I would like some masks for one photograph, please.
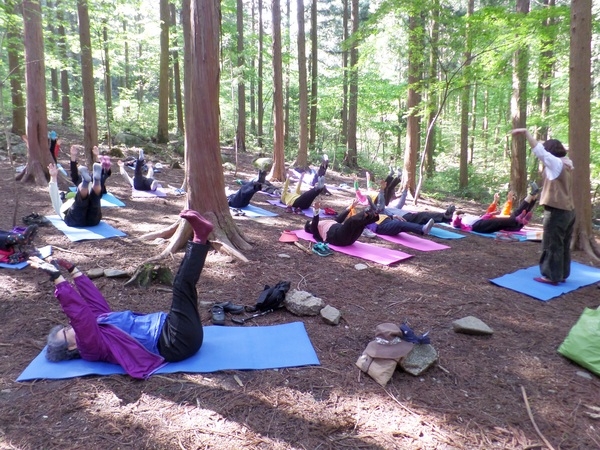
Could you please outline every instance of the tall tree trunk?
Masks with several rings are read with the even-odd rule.
[[[342,50],[342,60],[343,82],[343,93],[341,117],[341,142],[345,147],[347,146],[348,124],[348,52],[345,45]],[[348,20],[350,12],[349,11],[349,0],[343,0],[343,15],[342,19],[343,25],[343,40],[344,42],[349,38]]]
[[[131,69],[130,66],[129,47],[129,43],[127,37],[128,30],[127,29],[127,21],[124,17],[122,25],[123,33],[125,37],[124,42],[124,75],[125,79],[124,82],[124,86],[126,89],[130,89],[131,77],[130,73]]]
[[[284,110],[284,148],[286,148],[289,142],[290,130],[290,77],[291,67],[290,58],[287,58],[285,64],[285,87]],[[286,0],[286,25],[285,48],[286,54],[291,55],[291,33],[290,18],[291,2],[290,0]]]
[[[95,96],[93,70],[93,65],[88,4],[88,0],[78,0],[77,6],[79,21],[79,32],[81,52],[81,62],[84,122],[83,142],[87,165],[91,166],[93,162],[92,148],[98,144],[98,133],[97,116]]]
[[[69,73],[67,69],[63,68],[60,73],[61,105],[61,122],[63,125],[67,125],[71,123],[70,90],[69,77]],[[62,66],[66,67],[68,63],[67,42],[66,31],[64,25],[64,14],[60,0],[57,3],[57,18],[59,23],[58,30],[58,56]]]
[[[527,86],[528,64],[528,53],[526,45],[523,45],[515,51],[513,57],[513,89],[511,105],[512,128],[522,128],[526,126],[527,112]],[[512,137],[511,146],[511,187],[517,196],[517,198],[522,198],[526,195],[527,187],[526,146],[525,137],[521,134]],[[517,0],[516,12],[524,15],[529,12],[529,0]]]
[[[12,119],[11,132],[20,136],[26,134],[25,106],[23,92],[24,78],[22,62],[23,49],[23,39],[22,26],[23,22],[19,18],[22,14],[22,6],[18,0],[10,0],[9,9],[15,14],[7,22],[7,37],[8,68],[9,74],[12,105]]]
[[[355,38],[352,44],[350,52],[349,85],[348,120],[346,152],[344,160],[344,164],[352,169],[358,166],[357,159],[357,120],[358,98],[358,40],[357,35],[359,27],[359,0],[351,0],[352,8],[351,12],[352,16],[352,33]]]
[[[409,112],[407,119],[407,130],[404,159],[402,188],[410,190],[414,195],[416,183],[416,167],[417,157],[420,145],[420,126],[419,115],[417,110],[420,104],[421,98],[418,88],[418,84],[421,80],[420,73],[421,64],[420,57],[422,50],[419,28],[419,17],[416,12],[411,12],[409,18],[408,74],[408,85],[407,108]]]
[[[243,249],[251,249],[237,228],[230,214],[225,193],[225,187],[219,143],[219,72],[220,4],[219,0],[183,0],[184,45],[185,103],[185,148],[187,196],[186,208],[198,211],[213,223],[215,227],[213,234],[217,238],[210,241],[213,246],[219,248],[227,248],[241,258],[246,259],[229,246],[230,242]],[[178,226],[168,246],[159,257],[183,248],[191,235],[191,229],[185,220],[178,220]],[[163,233],[172,232],[174,227],[171,227]]]
[[[273,65],[273,123],[274,131],[273,154],[273,166],[271,172],[271,179],[281,181],[285,179],[284,131],[283,114],[283,100],[282,59],[281,36],[281,12],[279,0],[272,0],[272,17],[273,49],[272,53]]]
[[[318,97],[318,51],[317,8],[317,0],[312,0],[311,7],[311,62],[311,84],[310,107],[309,146],[311,152],[315,151],[316,137]]]
[[[459,189],[465,189],[468,185],[468,145],[469,123],[470,96],[471,92],[470,88],[471,78],[470,73],[472,40],[468,22],[473,13],[474,7],[474,0],[469,0],[467,10],[467,23],[465,31],[465,38],[466,46],[464,54],[464,59],[463,86],[461,94],[461,101],[460,152],[459,175]]]
[[[308,95],[307,80],[306,57],[305,34],[304,4],[303,0],[297,0],[297,22],[298,30],[297,35],[298,57],[299,109],[299,119],[298,152],[296,160],[296,166],[303,168],[308,168],[307,158],[308,140]]]
[[[550,99],[551,89],[554,67],[554,53],[553,48],[555,40],[555,36],[554,27],[555,19],[550,17],[545,19],[542,25],[541,39],[542,49],[539,59],[539,66],[540,66],[537,97],[537,103],[543,125],[537,129],[536,138],[539,141],[544,141],[548,139],[548,126],[545,122],[545,118],[548,116],[550,108]],[[548,8],[553,8],[555,5],[555,0],[544,0],[544,5]]]
[[[591,228],[592,223],[590,168],[591,90],[591,53],[592,31],[592,0],[573,0],[571,4],[571,28],[569,78],[569,131],[570,155],[574,164],[573,188],[576,217],[572,246],[578,250],[583,250],[597,259],[600,258],[600,249],[596,243]]]
[[[168,143],[169,122],[168,118],[169,106],[169,29],[170,17],[169,13],[168,0],[159,0],[160,18],[160,25],[161,29],[160,38],[160,58],[159,81],[158,106],[158,115],[157,138],[158,143]]]
[[[436,117],[437,106],[438,102],[437,95],[429,88],[428,107],[429,114],[427,120],[427,124],[430,136],[426,141],[426,145],[424,149],[426,156],[426,172],[428,177],[432,176],[435,170],[434,154],[435,144],[435,137],[436,131],[434,121]],[[429,87],[433,86],[437,80],[438,74],[438,57],[439,35],[439,15],[440,9],[439,0],[435,0],[432,6],[431,40],[430,53],[429,76]]]
[[[243,0],[237,0],[237,56],[238,78],[238,119],[236,135],[237,151],[246,152],[246,119],[245,88],[244,57],[244,40],[243,29],[244,25]]]
[[[264,107],[263,90],[263,52],[264,28],[262,15],[263,11],[263,0],[258,0],[258,9],[259,19],[258,28],[259,26],[258,35],[258,76],[257,99],[257,134],[258,138],[257,143],[260,149],[264,149],[263,128]]]
[[[256,136],[256,105],[255,82],[255,76],[252,76],[250,82],[250,131],[251,135]],[[251,0],[251,12],[252,32],[253,36],[256,35],[256,28],[255,5],[255,0]],[[251,71],[253,75],[255,72],[256,62],[256,58],[253,56],[251,60]]]
[[[26,168],[15,178],[29,182],[34,181],[39,185],[47,184],[46,174],[48,165],[52,160],[48,146],[48,134],[46,100],[46,92],[42,19],[40,4],[37,0],[23,0],[24,40],[26,71],[26,84],[27,94],[26,99],[27,121],[28,156]]]
[[[110,137],[111,131],[111,124],[113,120],[112,90],[110,58],[108,36],[108,27],[107,20],[104,20],[102,30],[104,58],[104,76],[105,90],[106,112],[108,136],[108,145],[111,146],[111,141]]]
[[[173,37],[173,50],[172,54],[173,64],[173,78],[175,102],[177,122],[177,130],[179,135],[184,135],[184,124],[183,103],[181,87],[181,79],[179,59],[178,44],[176,37]],[[177,22],[175,4],[171,3],[169,4],[170,14],[170,25],[176,28]]]
[[[57,9],[55,3],[49,0],[47,0],[45,10],[48,27],[48,33],[45,39],[45,53],[50,54],[54,54],[56,50],[56,40],[55,38],[57,34],[55,26],[55,21],[53,16],[57,14]],[[52,108],[59,105],[59,70],[55,67],[50,67],[51,91]]]

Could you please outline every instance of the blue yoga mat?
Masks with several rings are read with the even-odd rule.
[[[103,221],[98,225],[91,227],[68,227],[65,223],[59,216],[55,215],[47,216],[46,217],[55,227],[61,231],[73,242],[84,240],[98,240],[107,238],[127,236],[126,234]]]
[[[242,210],[245,214],[245,216],[253,218],[256,217],[275,217],[279,215],[272,212],[256,206],[249,204],[248,206],[241,208],[231,208],[234,209],[238,209]]]
[[[16,264],[0,263],[0,268],[3,268],[17,270],[23,269],[29,265],[29,261],[24,261]],[[51,255],[52,251],[52,246],[48,245],[37,249],[39,252],[42,259],[47,257]]]
[[[175,373],[207,373],[222,370],[270,369],[311,365],[321,365],[302,322],[294,322],[287,324],[257,327],[251,326],[244,327],[232,326],[212,326],[204,327],[204,342],[197,354],[181,362],[167,364],[155,372],[156,374]],[[125,373],[121,366],[102,362],[90,362],[79,359],[54,363],[45,359],[45,347],[15,381],[24,381],[38,379],[63,379],[91,375],[108,375]]]
[[[560,283],[556,286],[535,281],[533,278],[540,276],[539,266],[534,266],[526,269],[522,269],[513,273],[489,280],[494,284],[525,294],[542,301],[547,301],[563,294],[594,283],[600,281],[600,269],[584,265],[576,262],[572,262],[570,276],[564,283]]]
[[[102,194],[101,203],[101,208],[114,207],[124,207],[125,203],[120,200],[110,193]],[[68,188],[72,192],[76,192],[78,187],[72,186]]]
[[[465,237],[467,236],[457,233],[436,227],[432,227],[429,234],[438,238],[445,239],[460,239]]]

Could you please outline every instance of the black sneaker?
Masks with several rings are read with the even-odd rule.
[[[456,209],[455,205],[449,205],[444,215],[446,218],[451,219]]]
[[[44,216],[34,212],[22,218],[24,224],[29,225],[38,224],[36,225],[44,226],[49,225],[50,221]]]

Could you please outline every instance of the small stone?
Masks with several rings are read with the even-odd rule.
[[[105,269],[104,271],[104,275],[108,278],[123,278],[131,276],[125,271],[124,271],[117,269]]]
[[[325,323],[332,325],[338,325],[341,318],[341,314],[339,310],[327,304],[322,310],[321,308],[320,314]]]
[[[583,378],[591,380],[592,378],[592,376],[587,372],[581,371],[577,371],[576,374],[577,375]]]
[[[493,335],[493,330],[489,326],[479,319],[473,316],[469,316],[459,319],[453,322],[453,327],[455,332],[460,333],[476,335]]]
[[[286,259],[290,259],[291,257],[290,255],[281,253],[277,255],[280,258]]]
[[[364,264],[360,263],[354,266],[356,270],[360,270],[359,271],[363,270],[368,269],[368,266]]]
[[[86,272],[88,277],[88,278],[93,279],[99,278],[103,276],[105,271],[103,268],[93,268]]]

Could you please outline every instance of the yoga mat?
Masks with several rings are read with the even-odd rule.
[[[286,205],[279,200],[267,200],[267,203],[271,204],[271,205],[283,208],[287,208],[287,205]],[[302,214],[310,218],[314,216],[312,208],[302,209]],[[336,217],[335,215],[331,215],[325,214],[322,210],[319,215],[320,218],[325,218],[332,219]]]
[[[107,193],[102,195],[101,202],[101,206],[102,208],[113,207],[123,207],[126,205],[123,202],[110,193]],[[69,188],[71,192],[75,192],[77,191],[77,187],[73,186],[69,187]]]
[[[17,270],[21,270],[29,265],[29,261],[24,261],[16,264],[0,263],[0,268],[3,268]],[[48,245],[37,249],[42,259],[47,257],[52,254],[52,246]]]
[[[540,276],[539,266],[534,266],[526,269],[522,269],[513,273],[489,280],[494,284],[525,294],[542,301],[547,301],[554,298],[577,289],[600,281],[600,269],[584,265],[576,262],[572,262],[570,276],[564,283],[560,283],[556,286],[535,281],[533,278]]]
[[[292,323],[270,326],[204,326],[204,339],[201,349],[192,357],[176,363],[168,363],[156,371],[155,374],[176,373],[205,373],[223,370],[251,370],[282,368],[321,364],[307,334],[303,322]],[[90,362],[79,359],[53,363],[45,359],[45,347],[41,352],[20,375],[16,381],[24,381],[38,379],[63,379],[91,375],[125,374],[124,370],[118,365],[101,362]]]
[[[98,240],[107,238],[127,236],[125,233],[113,227],[105,222],[101,221],[100,224],[92,227],[70,227],[57,215],[45,216],[57,229],[61,231],[73,242],[84,240]]]
[[[405,232],[402,232],[393,236],[377,234],[378,237],[387,241],[405,246],[414,249],[426,252],[431,251],[442,250],[450,248],[449,246],[437,243]]]
[[[250,204],[243,208],[229,208],[234,210],[238,209],[243,211],[245,216],[250,218],[259,217],[275,217],[279,215],[272,212],[256,206]]]
[[[443,239],[461,239],[466,237],[465,235],[457,233],[443,229],[434,227],[431,228],[430,235],[433,236]]]
[[[162,185],[159,184],[158,188],[154,191],[139,191],[132,187],[132,197],[135,198],[145,198],[162,197],[166,197],[167,195],[163,188],[162,189]]]
[[[411,258],[413,256],[400,251],[377,246],[357,241],[353,245],[341,247],[329,244],[330,248],[339,252],[367,260],[385,265],[389,265],[405,259]],[[301,239],[316,242],[312,235],[302,230],[294,230],[293,232]]]
[[[463,230],[466,232],[480,236],[485,237],[496,239],[499,233],[502,234],[502,232],[487,233],[483,233],[471,231],[469,231]],[[515,242],[520,242],[527,241],[527,239],[526,235],[524,235],[518,232],[505,232],[510,234],[513,238],[514,236]]]

